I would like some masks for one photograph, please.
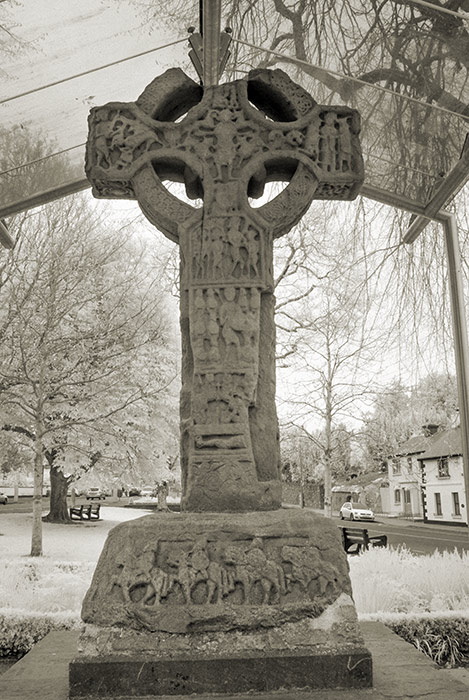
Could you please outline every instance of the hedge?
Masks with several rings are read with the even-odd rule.
[[[78,629],[82,624],[78,613],[66,613],[62,612],[52,613],[30,612],[19,609],[5,608],[0,608],[0,657],[11,656],[19,658],[25,654],[39,641],[51,631]]]
[[[383,623],[406,641],[412,644],[439,665],[448,667],[469,666],[469,612],[459,611],[445,612],[438,613],[408,614],[394,613],[384,613],[360,616],[360,619],[377,620]]]

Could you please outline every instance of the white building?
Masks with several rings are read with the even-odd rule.
[[[419,454],[418,459],[421,466],[424,514],[424,521],[431,523],[441,523],[468,526],[468,520],[467,507],[465,494],[461,434],[460,427],[433,435],[431,443],[423,453]]]
[[[434,435],[429,436],[420,435],[411,438],[401,445],[395,455],[388,459],[389,503],[389,513],[398,516],[414,518],[423,518],[422,473],[419,458],[430,445]]]

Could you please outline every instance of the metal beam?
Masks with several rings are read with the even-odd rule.
[[[407,244],[412,244],[424,229],[430,220],[434,219],[440,210],[447,205],[449,200],[454,197],[469,177],[469,138],[466,136],[460,159],[455,166],[441,183],[433,196],[425,206],[423,214],[414,220],[404,236],[403,241]]]
[[[0,219],[0,244],[4,247],[11,250],[14,246],[14,241],[10,234],[7,226],[5,222]]]
[[[0,208],[0,219],[8,217],[25,211],[32,208],[42,205],[88,188],[91,186],[89,181],[85,178],[81,178],[76,180],[68,182],[63,185],[46,190],[32,196],[11,203]]]
[[[444,225],[447,259],[452,313],[458,393],[462,448],[464,481],[466,498],[465,503],[466,515],[469,508],[469,351],[463,287],[463,281],[461,259],[456,220],[455,215],[447,212],[441,212],[444,219]]]
[[[389,206],[403,210],[420,216],[424,215],[425,208],[422,204],[403,195],[385,190],[366,183],[361,186],[360,194],[367,198]],[[439,220],[438,215],[432,218]]]
[[[217,85],[219,80],[220,60],[220,43],[221,21],[221,0],[203,0],[202,20],[203,56],[203,76],[202,80],[204,88]]]

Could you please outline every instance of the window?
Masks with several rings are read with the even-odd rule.
[[[400,489],[395,489],[394,494],[394,503],[396,504],[400,504],[401,502],[401,496]]]
[[[412,472],[412,467],[413,469],[412,462],[412,457],[408,456],[407,459],[407,467],[409,472]]]
[[[438,478],[449,478],[449,470],[448,457],[440,457],[438,460]]]
[[[452,493],[453,505],[453,515],[458,516],[462,515],[461,514],[460,503],[459,498],[459,494],[458,492],[454,492]]]
[[[392,471],[393,475],[397,475],[401,473],[401,467],[399,458],[396,458],[392,460]]]
[[[404,503],[409,504],[411,503],[411,494],[409,489],[405,489],[404,492]]]
[[[441,493],[436,493],[434,494],[435,498],[435,514],[438,515],[442,515],[441,497]]]

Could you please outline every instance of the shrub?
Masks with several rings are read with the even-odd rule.
[[[363,552],[360,556],[349,558],[353,595],[359,616],[366,614],[383,612],[414,613],[469,610],[469,553],[449,552],[435,552],[429,556],[415,556],[404,547],[396,549],[384,548],[376,548]]]
[[[377,614],[364,616],[365,619],[381,621],[394,632],[424,653],[441,666],[453,667],[469,665],[469,612],[454,612],[452,613],[428,613],[421,615]]]
[[[0,562],[0,599],[3,609],[12,608],[46,613],[55,612],[69,612],[78,613],[81,608],[81,603],[91,580],[95,564],[91,562],[66,562],[52,561],[46,558],[15,558],[10,560],[6,559]]]
[[[0,656],[13,656],[20,657],[27,653],[33,646],[51,631],[77,629],[81,624],[79,613],[41,613],[9,608],[0,608]]]

